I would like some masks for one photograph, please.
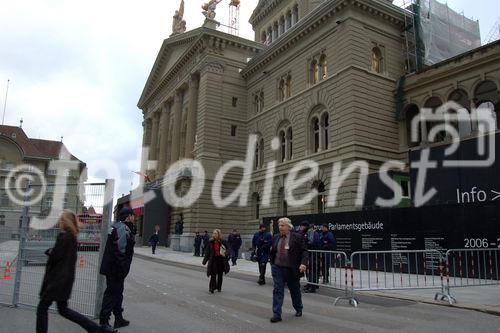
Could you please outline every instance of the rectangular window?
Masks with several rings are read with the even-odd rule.
[[[232,100],[232,105],[233,107],[237,107],[238,98],[237,97],[233,97]]]
[[[411,205],[411,192],[410,177],[405,175],[394,175],[394,180],[400,185],[401,189],[401,193],[399,194],[398,195],[397,190],[395,194],[399,196],[399,198],[401,201],[398,207],[410,207]]]
[[[403,178],[400,182],[400,184],[402,191],[402,198],[404,199],[408,199],[411,197],[410,190],[410,181],[408,180],[403,180]]]
[[[237,126],[235,125],[231,125],[231,136],[234,137],[236,136],[236,132]]]

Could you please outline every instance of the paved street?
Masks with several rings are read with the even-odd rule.
[[[295,319],[289,295],[286,295],[283,322],[275,324],[270,323],[272,296],[272,285],[261,287],[256,285],[254,277],[233,272],[224,280],[223,293],[208,294],[208,280],[202,268],[192,267],[181,264],[172,264],[135,258],[126,284],[125,299],[125,314],[132,322],[131,326],[119,331],[124,332],[252,332],[260,331],[269,332],[384,332],[388,331],[401,332],[470,332],[474,331],[489,332],[500,332],[500,317],[473,311],[377,297],[362,297],[360,306],[356,309],[344,305],[333,307],[331,293],[304,296],[304,317]],[[0,308],[0,332],[34,332],[35,312],[31,309],[20,309]],[[50,316],[50,332],[81,332],[79,328],[55,315]]]

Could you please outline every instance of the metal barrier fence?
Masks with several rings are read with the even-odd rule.
[[[475,249],[451,249],[446,252],[445,259],[445,280],[443,283],[443,292],[435,295],[436,301],[440,296],[443,301],[446,297],[451,305],[457,302],[456,298],[451,293],[451,288],[460,288],[476,286],[483,286],[500,285],[500,248],[477,248]]]
[[[44,275],[47,258],[44,251],[54,246],[59,230],[57,224],[57,214],[53,221],[54,226],[46,230],[35,230],[29,226],[34,217],[48,218],[51,207],[52,201],[49,197],[64,193],[64,208],[70,209],[76,213],[79,220],[80,232],[77,239],[78,243],[75,279],[69,304],[70,307],[81,313],[94,318],[100,310],[100,306],[105,281],[99,273],[99,267],[102,256],[103,244],[106,240],[108,227],[111,221],[112,207],[113,181],[109,180],[104,183],[59,186],[52,184],[50,189],[41,201],[35,205],[16,206],[13,202],[9,207],[2,206],[0,209],[7,218],[4,222],[10,231],[5,231],[4,235],[0,237],[0,267],[8,260],[14,262],[10,269],[12,273],[8,279],[0,278],[0,303],[17,306],[21,305],[33,307],[37,306],[39,299],[39,293]],[[35,186],[30,186],[34,193],[41,190]],[[6,270],[2,267],[0,275]]]
[[[325,287],[331,289],[339,290],[343,292],[344,296],[337,297],[334,302],[334,306],[341,300],[356,301],[350,296],[348,286],[347,265],[348,257],[345,252],[337,251],[331,251],[309,250],[309,265],[307,273],[307,284],[309,285],[309,289],[316,289],[320,287]],[[322,278],[322,283],[320,283],[320,274]]]
[[[354,299],[354,305],[358,303],[354,296],[355,292],[368,291],[391,290],[424,289],[439,289],[443,292],[443,287],[444,275],[442,255],[438,250],[407,250],[403,251],[360,251],[352,253],[351,258],[350,273],[351,281],[350,279],[351,294]]]

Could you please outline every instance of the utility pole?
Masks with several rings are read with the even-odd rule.
[[[2,125],[4,125],[5,116],[6,110],[7,101],[9,85],[10,81],[10,79],[8,79],[7,82],[6,92],[5,96],[3,112]]]

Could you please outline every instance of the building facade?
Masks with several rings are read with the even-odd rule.
[[[390,1],[352,0],[316,1],[268,0],[259,2],[250,19],[255,33],[255,42],[216,31],[207,24],[203,27],[174,36],[164,41],[138,104],[144,115],[143,147],[149,147],[148,158],[158,162],[155,168],[144,168],[152,182],[145,187],[174,186],[178,193],[185,193],[191,187],[189,174],[170,185],[164,177],[165,171],[179,159],[192,158],[204,165],[205,185],[200,198],[189,208],[167,208],[163,217],[151,216],[152,219],[176,221],[182,216],[183,234],[179,236],[181,250],[190,250],[194,232],[220,228],[226,234],[235,227],[248,238],[265,217],[343,212],[361,209],[357,202],[360,172],[377,172],[382,164],[389,160],[407,162],[409,145],[406,139],[406,121],[415,100],[419,107],[426,95],[441,94],[439,89],[450,90],[462,87],[462,78],[471,84],[467,91],[477,89],[477,80],[495,83],[479,88],[480,92],[496,94],[498,106],[499,52],[497,45],[471,54],[462,59],[435,66],[421,73],[407,74],[404,30],[408,26],[405,12]],[[217,208],[212,201],[212,185],[218,170],[229,161],[246,159],[250,135],[255,135],[257,140],[252,150],[252,166],[247,203],[240,206],[237,201],[225,208]],[[310,161],[317,163],[318,171],[312,179],[294,187],[293,196],[300,198],[315,190],[315,194],[308,203],[297,206],[287,203],[287,176],[300,163],[312,165]],[[231,168],[220,186],[224,197],[229,195],[238,187],[243,176],[242,168]],[[342,170],[356,161],[364,161],[363,167],[355,168],[340,184],[331,177],[335,164]],[[337,196],[335,205],[325,204],[332,195]],[[272,185],[270,200],[266,191],[266,181]],[[270,177],[268,172],[273,165],[276,169]],[[171,233],[175,223],[169,223]]]
[[[0,125],[0,226],[7,228],[13,234],[17,233],[22,212],[25,189],[28,185],[28,179],[31,179],[30,186],[32,190],[31,198],[39,197],[29,207],[31,216],[48,215],[52,206],[56,194],[61,194],[63,198],[63,207],[74,210],[77,214],[83,212],[82,189],[80,185],[82,181],[86,181],[86,164],[73,156],[61,141],[55,141],[29,138],[21,127]],[[68,160],[77,163],[77,170],[70,170],[67,175],[67,186],[63,187],[56,183],[57,171],[50,166],[51,162],[57,160]],[[46,188],[43,192],[41,177],[45,179]],[[13,195],[15,200],[11,200]]]

